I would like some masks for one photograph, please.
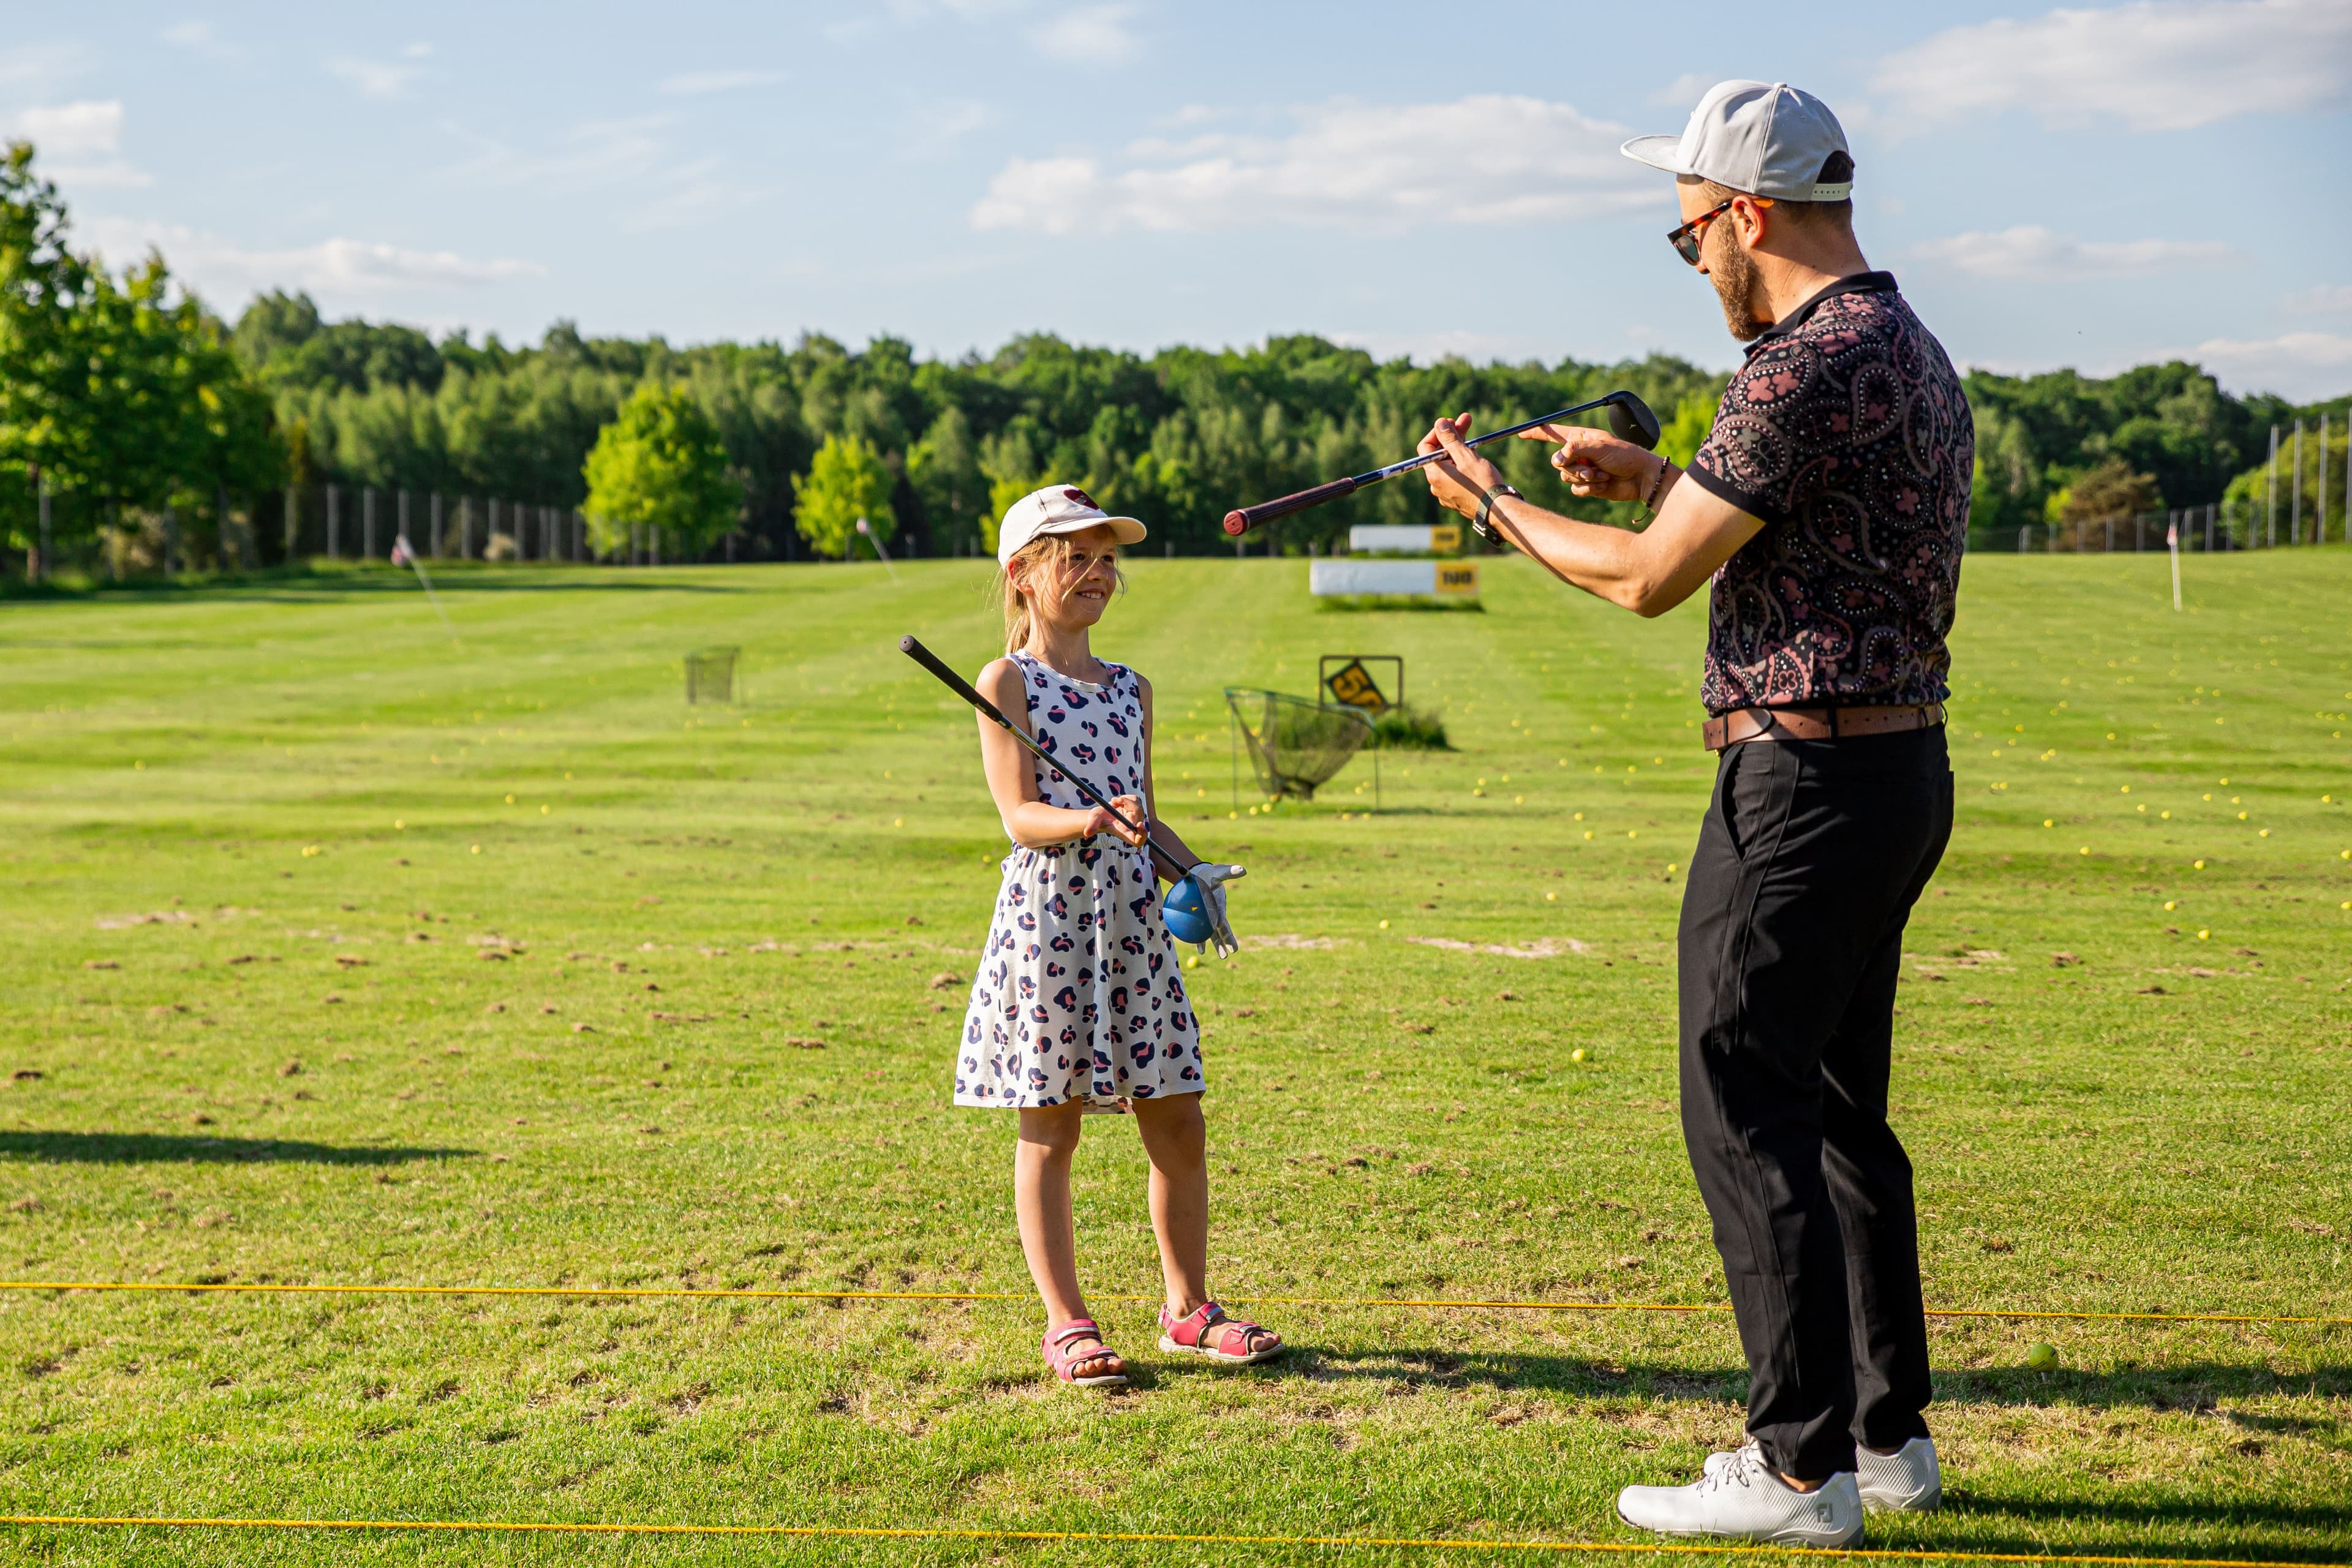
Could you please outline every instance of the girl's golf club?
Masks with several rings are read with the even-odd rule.
[[[1194,868],[1191,866],[1177,867],[1172,858],[1150,837],[1148,824],[1138,824],[1076,773],[1068,771],[1025,731],[1010,721],[996,705],[943,663],[912,635],[900,637],[898,648],[990,721],[1003,729],[1021,746],[1063,777],[1090,801],[1108,811],[1121,823],[1144,835],[1146,845],[1162,873],[1170,881],[1179,880]]]
[[[1236,538],[1256,525],[1352,494],[1359,489],[1419,468],[1444,457],[1443,452],[1421,455],[1358,475],[1230,512],[1223,518],[1223,531]],[[1654,451],[1661,428],[1655,415],[1636,394],[1620,389],[1594,400],[1481,435],[1465,444],[1473,447],[1595,408],[1605,408],[1611,431],[1619,438]]]

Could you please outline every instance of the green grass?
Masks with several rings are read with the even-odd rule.
[[[991,902],[999,833],[979,778],[971,716],[894,651],[907,629],[969,669],[993,650],[979,566],[901,566],[446,574],[460,647],[390,574],[15,604],[1,611],[0,1277],[1024,1290],[1009,1206],[1010,1118],[949,1107],[951,1037]],[[1745,1375],[1727,1319],[1266,1307],[1298,1353],[1242,1376],[1164,1362],[1139,1297],[1157,1288],[1132,1127],[1097,1121],[1078,1165],[1085,1268],[1141,1385],[1110,1400],[1057,1388],[1037,1363],[1034,1305],[0,1295],[0,1511],[793,1523],[1630,1539],[1609,1507],[1620,1484],[1682,1479],[1738,1432]],[[1487,563],[1486,615],[1359,616],[1347,645],[1396,652],[1461,751],[1387,757],[1378,817],[1358,762],[1307,805],[1229,819],[1225,684],[1309,691],[1328,643],[1296,562],[1139,561],[1098,645],[1151,675],[1162,704],[1162,803],[1195,845],[1253,868],[1234,900],[1244,956],[1191,975],[1207,1016],[1217,1288],[1226,1294],[1717,1301],[1721,1285],[1674,1116],[1674,915],[1712,767],[1696,732],[1700,606],[1643,624],[1506,561]],[[2189,611],[2171,613],[2161,558],[1972,560],[1956,640],[1959,828],[1912,929],[1897,1045],[1896,1117],[1919,1168],[1929,1301],[1947,1306],[2351,1315],[2352,910],[2352,555],[2310,551],[2189,562]],[[2352,1554],[2352,1331],[1939,1320],[1933,1333],[1949,1509],[1872,1526],[1885,1546],[2336,1558]],[[1233,1562],[1230,1548],[141,1534],[24,1530],[6,1551],[41,1562]],[[678,658],[713,642],[743,647],[739,707],[686,709]],[[2064,1369],[2025,1373],[2025,1346],[2047,1336]]]

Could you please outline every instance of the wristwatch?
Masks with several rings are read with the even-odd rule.
[[[1478,509],[1472,521],[1472,526],[1483,537],[1492,541],[1497,536],[1488,525],[1487,520],[1496,500],[1506,496],[1515,499],[1524,499],[1522,493],[1507,483],[1496,485],[1482,494]]]

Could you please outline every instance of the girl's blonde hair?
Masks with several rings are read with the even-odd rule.
[[[995,590],[1001,600],[1005,624],[1005,650],[1008,656],[1025,646],[1035,625],[1034,612],[1020,585],[1023,581],[1034,583],[1039,573],[1049,573],[1055,581],[1067,577],[1076,549],[1070,535],[1041,534],[1024,546],[999,572]],[[1114,564],[1114,574],[1118,592],[1126,592],[1126,580]]]

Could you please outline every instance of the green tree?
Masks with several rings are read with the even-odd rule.
[[[818,553],[837,559],[846,556],[856,537],[856,522],[862,518],[886,542],[896,531],[890,502],[894,479],[877,449],[861,436],[829,435],[815,455],[807,478],[795,479],[795,525],[802,538]]]
[[[1685,396],[1675,404],[1661,432],[1656,449],[1680,468],[1687,468],[1711,431],[1719,399],[1703,393]]]
[[[90,268],[68,248],[67,212],[53,185],[33,174],[31,144],[12,142],[0,161],[0,523],[14,548],[28,551],[37,543],[36,487],[45,481],[53,489],[88,469],[94,428],[78,414],[75,321],[90,287]]]
[[[583,465],[590,531],[600,552],[625,549],[632,526],[659,528],[666,551],[682,556],[698,555],[737,526],[742,500],[741,486],[731,473],[717,426],[683,387],[648,383],[633,394],[597,436]]]

